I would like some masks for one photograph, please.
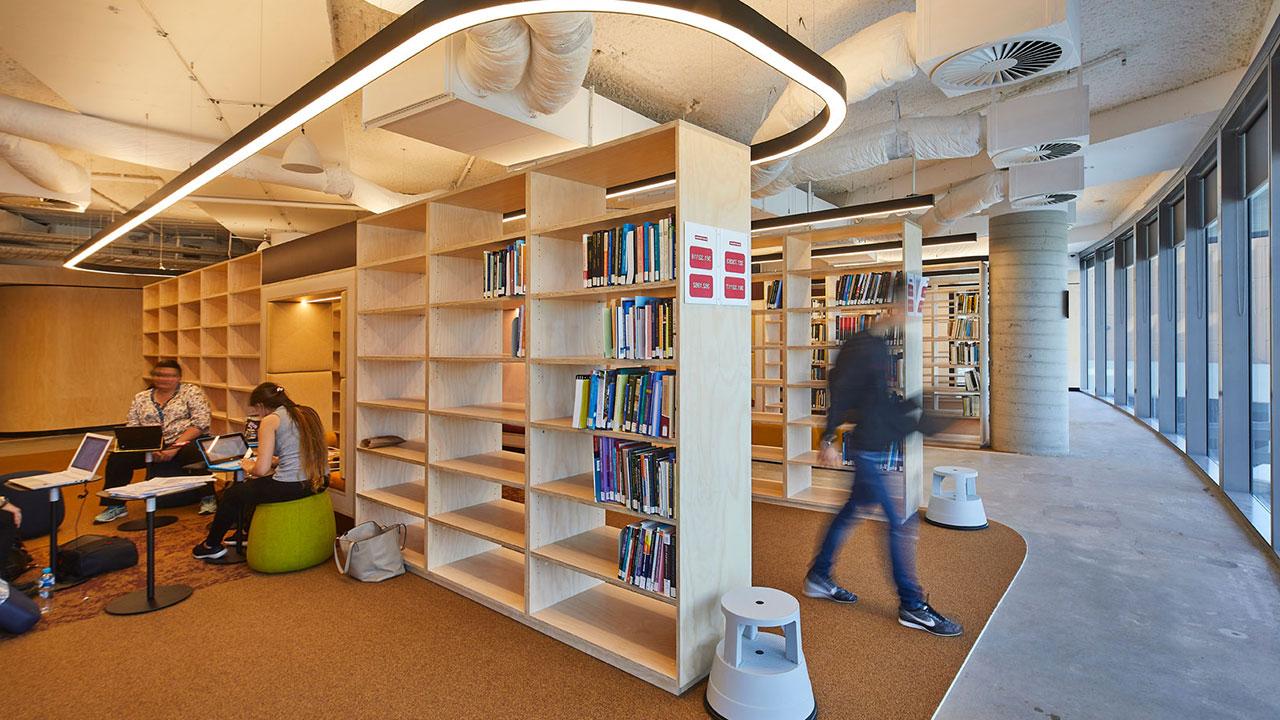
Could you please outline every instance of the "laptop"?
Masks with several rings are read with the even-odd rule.
[[[240,461],[250,455],[249,447],[242,432],[224,435],[200,437],[196,440],[197,446],[208,468],[217,471],[232,471],[238,469]]]
[[[117,452],[153,452],[163,449],[162,425],[148,425],[146,426],[123,426],[115,428],[114,432],[117,444]]]
[[[86,433],[67,469],[59,472],[14,479],[8,482],[18,487],[30,490],[36,490],[89,481],[94,477],[112,443],[112,437],[100,434]]]

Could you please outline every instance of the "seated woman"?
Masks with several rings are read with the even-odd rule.
[[[312,408],[298,405],[290,399],[283,388],[273,383],[262,383],[253,390],[249,399],[249,409],[261,418],[256,458],[244,460],[242,464],[247,478],[245,482],[234,483],[224,491],[206,539],[193,549],[194,558],[215,559],[227,553],[222,541],[241,512],[248,513],[258,504],[290,501],[308,496],[323,489],[327,475],[327,455],[324,430],[319,416]]]
[[[130,484],[135,470],[146,468],[148,477],[160,477],[187,474],[184,466],[201,461],[200,455],[192,441],[208,432],[211,422],[210,403],[198,385],[182,382],[182,367],[174,360],[161,360],[151,370],[152,387],[136,394],[127,415],[127,426],[157,425],[162,427],[163,449],[149,453],[114,453],[108,458],[104,474],[104,489],[110,489]],[[99,503],[105,508],[94,520],[95,524],[108,523],[128,515],[124,502],[118,499],[103,497]],[[211,493],[203,499],[200,514],[212,513],[216,503]]]

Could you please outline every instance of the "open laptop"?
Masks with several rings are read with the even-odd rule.
[[[86,433],[67,469],[59,472],[14,479],[8,481],[13,485],[30,490],[37,490],[88,481],[94,477],[106,454],[111,445],[112,440],[111,436],[92,433]]]
[[[242,432],[224,435],[200,437],[196,440],[197,446],[208,468],[215,471],[233,471],[239,468],[240,461],[250,455],[249,447]]]
[[[153,452],[163,449],[163,428],[159,425],[147,425],[145,426],[122,426],[114,429],[117,445],[117,452]]]

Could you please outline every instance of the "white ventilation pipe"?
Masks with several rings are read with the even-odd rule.
[[[482,24],[464,31],[465,45],[459,65],[459,74],[466,85],[481,96],[513,92],[530,113],[554,114],[566,106],[582,86],[591,58],[594,24],[593,13],[565,12],[532,15]],[[370,4],[398,15],[417,4],[417,0],[367,0]]]
[[[951,225],[964,218],[982,212],[1006,199],[1008,192],[1008,174],[1003,171],[994,171],[957,185],[941,198],[936,200],[933,208],[920,218],[923,235],[929,236],[943,234]]]
[[[804,153],[779,167],[770,169],[774,178],[752,192],[754,197],[767,197],[784,191],[790,187],[812,181],[822,181],[883,165],[893,160],[911,157],[926,160],[935,160],[972,157],[982,151],[981,120],[977,114],[960,116],[909,118],[878,124],[824,143],[814,151]]]
[[[33,183],[56,193],[70,195],[82,193],[88,189],[90,181],[89,173],[81,166],[63,158],[49,145],[5,133],[0,133],[0,158]]]
[[[72,112],[0,94],[0,132],[136,164],[176,171],[184,170],[217,147],[216,143],[162,131],[152,130]],[[259,153],[245,160],[227,173],[231,176],[336,195],[377,214],[415,201],[418,197],[390,191],[337,165],[327,166],[322,174],[306,174],[288,171],[280,168],[280,159]]]

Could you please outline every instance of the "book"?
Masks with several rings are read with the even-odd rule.
[[[593,436],[593,479],[595,498],[597,502],[622,506],[633,511],[673,520],[675,509],[676,452],[674,448],[657,447],[649,443],[598,436]]]
[[[583,234],[583,287],[597,287],[674,280],[677,257],[674,214],[652,222],[637,224],[627,223],[618,227]]]
[[[511,357],[525,357],[525,350],[524,343],[525,339],[524,324],[524,307],[518,307],[513,310],[511,325]]]
[[[483,256],[485,270],[483,293],[483,297],[488,298],[525,295],[526,289],[525,239],[519,239],[503,249],[494,251],[484,251]]]
[[[893,290],[897,280],[901,277],[903,271],[883,271],[840,275],[836,281],[834,304],[843,306],[891,303],[902,298],[895,298]]]
[[[775,280],[769,282],[765,290],[765,309],[779,309],[783,307],[782,280]]]
[[[656,437],[670,437],[674,398],[674,371],[668,370],[655,371],[643,366],[610,370],[596,369],[591,374],[574,376],[574,398],[577,403],[583,393],[587,398],[585,412],[580,415],[576,410],[571,418],[572,427],[580,429],[628,432]]]
[[[673,359],[675,335],[674,326],[674,298],[637,297],[613,299],[602,305],[602,327],[603,357],[618,359]]]
[[[654,593],[670,597],[676,597],[675,528],[659,522],[646,520],[631,524],[621,529],[619,536],[619,580]]]

